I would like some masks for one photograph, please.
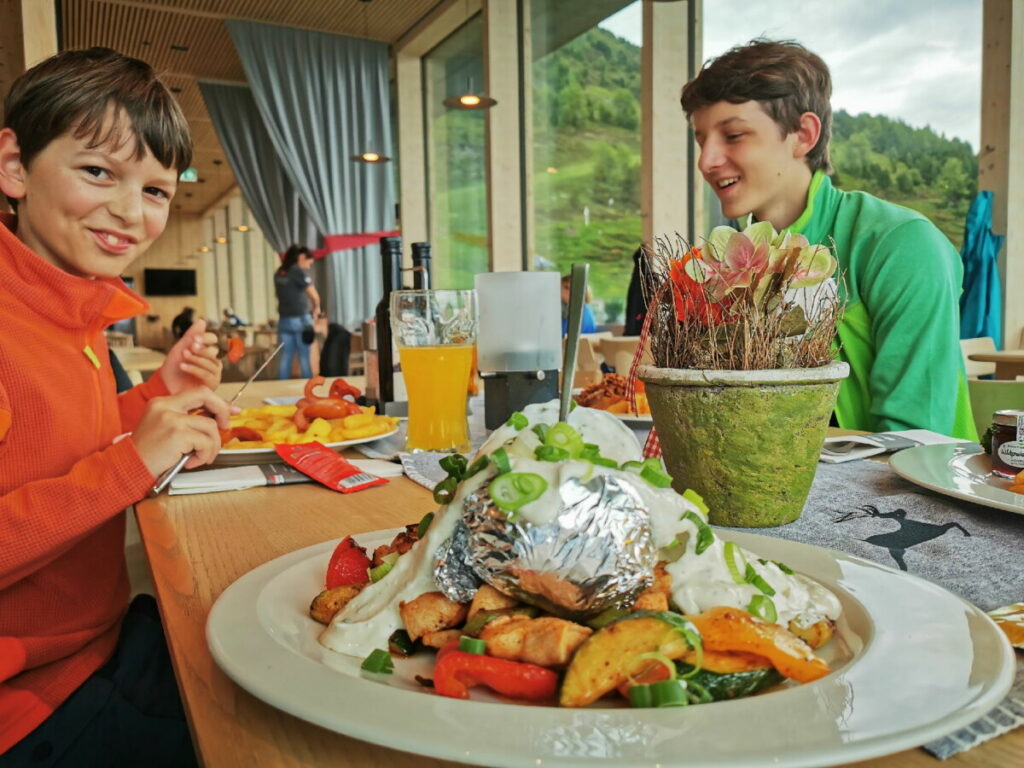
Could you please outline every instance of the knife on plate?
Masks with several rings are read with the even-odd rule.
[[[157,496],[164,490],[183,468],[185,464],[193,454],[189,453],[183,455],[174,466],[162,474],[150,491],[150,496]],[[230,405],[234,404],[245,390],[267,366],[281,349],[285,343],[281,342],[273,349],[264,361],[242,385],[227,403]],[[206,413],[202,409],[197,413]]]

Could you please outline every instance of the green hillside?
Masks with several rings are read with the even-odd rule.
[[[531,154],[535,219],[535,258],[544,259],[564,274],[573,262],[589,261],[598,322],[621,322],[634,251],[643,235],[640,202],[640,48],[600,28],[594,28],[534,62],[530,95],[533,127]],[[834,115],[832,150],[835,184],[844,189],[859,189],[918,210],[933,220],[958,248],[961,241],[966,211],[976,191],[977,158],[969,144],[885,116],[851,115],[841,110]],[[473,239],[485,229],[482,162],[472,162],[472,156],[483,157],[483,120],[480,112],[445,117],[450,136],[448,201],[434,200],[435,205],[450,204],[453,220],[461,218],[453,245],[469,262],[479,261],[483,249]],[[461,279],[471,281],[471,271]]]

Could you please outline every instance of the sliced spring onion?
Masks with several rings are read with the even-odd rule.
[[[620,464],[620,469],[627,471],[631,471],[639,474],[644,467],[644,463],[639,461],[627,461]]]
[[[702,496],[692,489],[686,489],[681,496],[696,506],[707,516],[709,509],[705,503]]]
[[[702,554],[714,541],[714,535],[712,530],[705,520],[691,510],[688,510],[681,518],[687,520],[694,524],[697,529],[697,538],[694,552],[698,555]]]
[[[584,443],[583,448],[580,453],[579,458],[591,460],[595,457],[600,456],[600,448],[597,444],[589,443]]]
[[[411,656],[416,652],[415,643],[413,642],[405,629],[397,629],[389,636],[388,643],[388,649],[391,654],[399,655],[405,657]]]
[[[575,429],[565,422],[559,422],[548,430],[544,438],[544,444],[561,448],[567,451],[571,458],[578,458],[582,453],[584,446],[583,439]]]
[[[454,496],[459,481],[453,476],[449,476],[436,485],[433,491],[433,497],[435,502],[441,505],[449,504]]]
[[[468,479],[486,467],[488,463],[488,456],[481,456],[472,463],[467,469],[464,475],[463,479]]]
[[[750,603],[747,608],[748,613],[770,623],[775,623],[777,620],[777,611],[774,603],[769,597],[759,594],[753,596]]]
[[[555,462],[563,461],[569,458],[569,454],[565,449],[550,445],[541,445],[536,448],[534,452],[535,458],[542,461]]]
[[[543,442],[549,429],[550,429],[550,425],[541,423],[533,426],[531,429],[537,436]]]
[[[653,667],[641,663],[645,661],[654,661],[663,666],[668,670],[670,676],[666,679],[673,680],[677,677],[676,671],[676,667],[673,661],[663,654],[658,652],[648,652],[639,654],[633,658],[627,667],[627,679],[630,684],[634,686],[642,684],[634,676],[629,670],[637,668],[642,675]]]
[[[442,458],[439,463],[440,467],[446,471],[448,475],[460,480],[464,477],[467,467],[467,459],[462,455],[457,453],[453,453]]]
[[[424,515],[424,516],[419,523],[417,529],[417,539],[423,538],[432,522],[435,514],[431,512]]]
[[[793,575],[794,573],[793,569],[792,569],[782,562],[762,559],[758,560],[763,564],[771,563],[778,567],[782,572],[788,575]]]
[[[671,476],[661,469],[648,465],[642,468],[640,472],[640,477],[653,486],[659,488],[667,488],[671,486],[672,480]]]
[[[687,693],[691,703],[697,704],[710,703],[714,700],[713,696],[704,686],[692,681],[687,681]]]
[[[520,431],[528,426],[529,422],[527,417],[522,413],[517,411],[513,412],[506,423],[518,431]]]
[[[630,611],[623,608],[611,607],[602,611],[596,615],[586,620],[586,625],[594,629],[599,629],[612,623],[630,614]]]
[[[656,682],[650,685],[653,706],[658,708],[665,707],[687,706],[689,702],[685,681],[675,679]]]
[[[775,589],[762,577],[756,572],[752,565],[748,562],[746,566],[744,576],[746,582],[754,586],[766,595],[770,597],[775,595]]]
[[[727,567],[735,583],[740,584],[746,583],[745,576],[745,571],[746,561],[744,556],[737,545],[730,541],[725,543],[724,552],[724,556]]]
[[[361,669],[365,671],[375,673],[390,674],[393,670],[393,661],[391,656],[386,650],[380,649],[375,649],[365,658],[361,664]]]
[[[398,552],[392,552],[382,558],[382,562],[377,566],[368,569],[368,574],[372,583],[376,583],[386,576],[393,568],[399,557]]]
[[[702,667],[703,661],[703,639],[698,629],[687,619],[681,617],[679,621],[675,623],[673,631],[678,632],[695,652],[696,656],[695,663],[692,670],[681,676],[684,679],[694,676]]]
[[[630,705],[635,708],[649,708],[653,706],[653,698],[651,692],[651,686],[647,684],[631,686],[628,690]]]
[[[463,635],[459,641],[458,650],[464,652],[474,654],[484,654],[486,649],[486,641],[476,637],[471,637]]]
[[[507,453],[504,448],[499,448],[490,455],[490,459],[498,471],[499,475],[502,475],[511,471],[510,461]]]
[[[513,512],[528,503],[540,497],[548,487],[547,481],[541,476],[534,473],[508,472],[497,477],[489,484],[489,495],[496,506],[507,512]]]
[[[618,468],[618,464],[614,460],[610,459],[600,456],[596,456],[588,459],[592,464],[613,468]]]

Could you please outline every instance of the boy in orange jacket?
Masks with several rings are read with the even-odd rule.
[[[106,49],[61,52],[16,80],[6,100],[0,139],[0,188],[15,212],[0,215],[0,765],[190,765],[195,761],[153,599],[148,596],[131,604],[124,555],[125,507],[144,498],[158,476],[185,454],[194,453],[186,467],[210,462],[219,450],[218,426],[226,428],[231,408],[211,391],[221,380],[214,338],[200,321],[173,347],[163,368],[147,382],[117,396],[104,336],[104,328],[148,308],[117,276],[163,232],[179,175],[191,160],[191,139],[183,114],[147,64]],[[189,413],[205,407],[215,418]]]

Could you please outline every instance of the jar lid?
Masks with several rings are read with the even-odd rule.
[[[995,412],[993,416],[993,425],[1013,426],[1017,425],[1019,417],[1024,416],[1024,410],[1001,410]]]

